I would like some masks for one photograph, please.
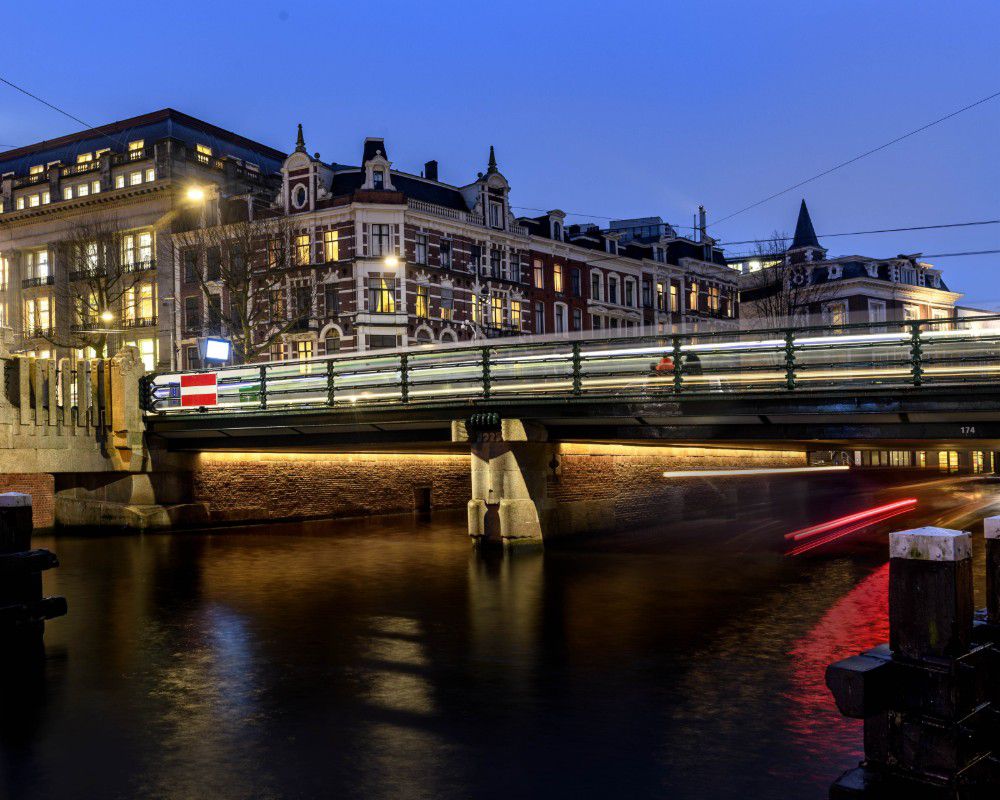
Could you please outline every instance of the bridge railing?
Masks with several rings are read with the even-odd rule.
[[[380,405],[450,403],[485,400],[657,397],[721,393],[746,394],[779,391],[804,391],[833,388],[910,387],[1000,382],[1000,315],[994,317],[954,318],[816,328],[760,330],[553,341],[501,341],[448,348],[399,350],[219,368],[216,372],[218,405],[189,407],[181,404],[181,373],[158,374],[147,379],[145,409],[154,413],[246,412]]]

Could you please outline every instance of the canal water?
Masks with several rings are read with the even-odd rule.
[[[46,590],[67,596],[70,615],[48,624],[44,668],[0,693],[1,796],[7,798],[393,798],[822,798],[835,777],[860,759],[860,727],[838,716],[822,680],[826,664],[887,639],[885,532],[924,523],[967,528],[998,509],[1000,485],[988,479],[908,478],[890,485],[833,476],[791,480],[759,504],[741,493],[739,509],[720,501],[696,519],[676,520],[666,506],[657,525],[507,559],[471,552],[462,514],[274,525],[168,535],[37,538],[58,553],[63,566],[46,576]],[[908,512],[799,556],[787,557],[783,534],[905,498],[919,501]],[[977,573],[982,576],[981,535],[977,543]]]

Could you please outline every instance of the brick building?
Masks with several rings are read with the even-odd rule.
[[[322,355],[341,350],[359,350],[526,334],[556,334],[599,329],[656,332],[678,323],[734,324],[738,312],[735,277],[717,248],[706,246],[674,235],[622,242],[620,234],[593,226],[565,225],[565,212],[554,210],[538,217],[515,217],[510,204],[510,187],[490,147],[486,169],[467,184],[449,184],[440,179],[438,162],[428,161],[419,174],[395,168],[383,138],[365,138],[358,167],[324,161],[308,152],[300,127],[296,147],[281,167],[282,184],[270,211],[291,220],[296,262],[282,279],[278,307],[296,310],[301,319],[275,342],[269,355],[274,360]],[[183,367],[197,367],[197,342],[205,312],[200,284],[194,277],[180,286],[180,297],[194,324],[182,324]],[[178,236],[177,259],[186,256]]]

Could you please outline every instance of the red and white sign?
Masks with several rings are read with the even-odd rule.
[[[195,374],[184,374],[180,376],[180,395],[182,407],[191,407],[214,406],[218,404],[217,385],[217,373],[199,373]]]

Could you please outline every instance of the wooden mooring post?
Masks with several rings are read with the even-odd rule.
[[[32,499],[30,495],[19,493],[2,493],[0,497],[0,652],[13,657],[30,652],[41,644],[45,620],[64,615],[68,609],[63,597],[43,597],[41,572],[59,566],[56,556],[48,550],[31,548],[32,522]]]
[[[974,613],[971,535],[965,532],[938,528],[922,528],[890,534],[889,603],[890,642],[827,667],[826,680],[842,715],[864,720],[864,762],[840,777],[830,790],[830,798],[870,798],[955,799],[1000,797],[1000,595],[1000,520],[993,526],[987,521],[987,560],[994,572],[988,579],[988,611]]]

